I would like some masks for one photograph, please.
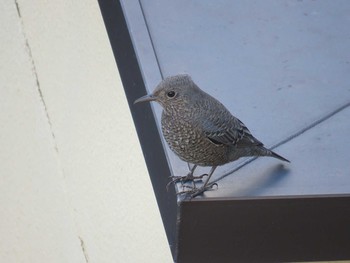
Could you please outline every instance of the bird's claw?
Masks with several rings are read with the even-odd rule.
[[[179,182],[181,182],[183,184],[188,181],[189,181],[191,180],[187,177],[189,176],[172,176],[170,177],[171,179],[166,186],[167,191],[168,191],[171,184],[175,184]]]
[[[208,174],[203,174],[199,176],[192,176],[194,175],[190,173],[185,176],[170,176],[171,180],[166,186],[167,192],[171,184],[175,184],[179,182],[181,182],[183,186],[184,184],[185,183],[189,181],[192,181],[194,185],[193,189],[194,188],[195,188],[194,180],[196,180],[200,181],[204,176],[208,176]]]
[[[197,196],[202,194],[206,191],[210,190],[214,190],[213,188],[216,186],[217,189],[218,185],[217,183],[211,183],[206,186],[198,188],[193,187],[195,188],[190,187],[188,188],[192,188],[192,189],[185,191],[186,190],[177,193],[177,195],[186,194],[187,194],[190,196],[190,200],[191,199]]]

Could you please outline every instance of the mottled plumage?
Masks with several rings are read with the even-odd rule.
[[[288,160],[265,148],[261,142],[253,136],[245,125],[228,111],[224,105],[214,98],[200,89],[192,80],[189,75],[176,75],[165,79],[159,84],[151,95],[147,95],[135,101],[135,103],[145,101],[157,101],[163,108],[161,124],[164,137],[172,150],[183,160],[190,163],[201,166],[212,166],[213,168],[207,180],[201,189],[192,188],[191,193],[195,196],[205,191],[209,180],[216,167],[233,161],[245,156],[269,156],[277,158],[284,161]],[[194,168],[189,175],[184,178],[188,179],[194,179],[193,174]]]

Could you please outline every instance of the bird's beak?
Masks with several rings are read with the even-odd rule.
[[[155,101],[156,99],[156,97],[152,94],[148,94],[150,95],[146,95],[142,97],[141,97],[134,101],[134,104],[141,102]]]

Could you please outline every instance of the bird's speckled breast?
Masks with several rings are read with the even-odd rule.
[[[224,145],[217,145],[210,141],[193,123],[193,118],[190,122],[183,116],[174,116],[163,111],[161,123],[162,125],[162,131],[164,136],[172,151],[173,151],[184,161],[202,166],[215,166],[224,164],[228,162],[228,156],[229,147]]]

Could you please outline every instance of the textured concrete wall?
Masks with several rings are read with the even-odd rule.
[[[101,16],[97,1],[45,1],[5,0],[0,2],[0,207],[0,262],[171,262],[170,253],[154,196],[143,158]]]

